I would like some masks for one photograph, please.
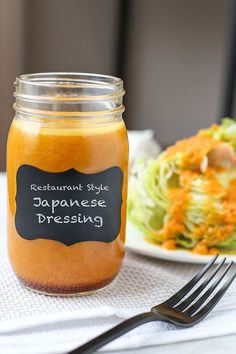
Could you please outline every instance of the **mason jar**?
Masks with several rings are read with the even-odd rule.
[[[112,76],[78,73],[41,73],[18,76],[15,83],[15,115],[9,132],[7,150],[8,199],[8,250],[11,265],[19,281],[26,287],[39,292],[54,295],[71,295],[92,292],[105,287],[114,279],[120,269],[124,253],[126,214],[128,156],[128,144],[126,128],[122,116],[124,110],[123,101],[124,90],[122,80]]]

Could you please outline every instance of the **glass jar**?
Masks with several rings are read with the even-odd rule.
[[[42,293],[60,295],[71,295],[91,292],[105,287],[114,279],[120,268],[124,254],[126,212],[128,153],[128,143],[125,125],[122,119],[124,90],[122,79],[104,75],[73,73],[44,73],[36,74],[22,75],[16,79],[15,103],[14,107],[16,114],[10,129],[7,148],[8,206],[8,248],[11,265],[17,277],[24,286]]]

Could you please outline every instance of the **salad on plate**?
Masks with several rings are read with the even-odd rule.
[[[129,180],[128,211],[128,220],[140,230],[147,240],[160,245],[169,250],[180,249],[190,250],[196,253],[205,255],[219,253],[236,253],[236,123],[233,119],[225,118],[220,125],[214,124],[210,128],[201,130],[194,136],[179,141],[174,145],[169,147],[156,158],[148,161],[137,161],[132,170]]]

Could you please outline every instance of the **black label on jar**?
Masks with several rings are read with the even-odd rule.
[[[15,223],[18,234],[25,239],[29,240],[40,239],[48,239],[58,241],[68,246],[79,242],[88,241],[97,241],[109,243],[116,239],[120,231],[121,221],[122,190],[123,178],[122,170],[118,167],[113,167],[98,173],[92,174],[85,174],[72,169],[62,172],[56,173],[46,172],[30,165],[22,165],[17,172],[17,181],[16,208]]]

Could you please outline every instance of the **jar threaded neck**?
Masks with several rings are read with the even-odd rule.
[[[15,100],[14,109],[21,114],[41,116],[47,117],[54,116],[71,116],[75,117],[86,116],[105,116],[109,115],[120,114],[124,111],[123,100],[124,91],[123,86],[123,81],[117,77],[105,75],[82,73],[41,73],[37,74],[28,74],[19,76],[15,82]]]

